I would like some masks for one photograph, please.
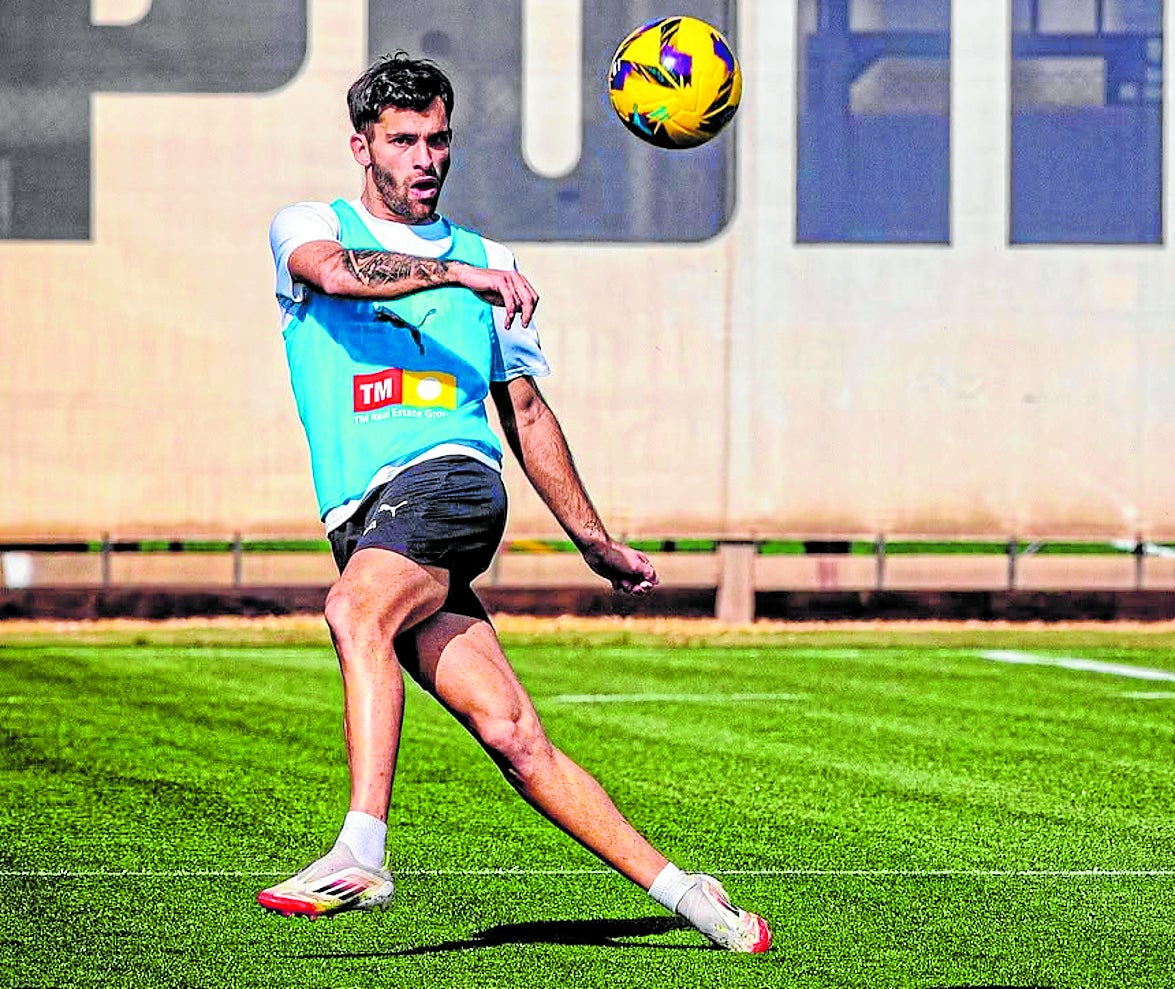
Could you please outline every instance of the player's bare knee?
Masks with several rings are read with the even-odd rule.
[[[524,785],[542,771],[553,755],[553,748],[537,718],[533,714],[525,713],[512,717],[498,717],[486,720],[475,727],[482,743],[508,778],[517,785]]]
[[[345,663],[352,654],[366,651],[361,646],[376,639],[391,640],[383,634],[379,626],[380,614],[365,606],[361,595],[357,595],[355,588],[344,581],[339,581],[329,590],[324,606],[324,616],[339,651],[341,661]]]
[[[350,638],[354,627],[356,610],[353,598],[343,581],[338,581],[330,588],[327,594],[324,607],[324,616],[330,630],[336,641]]]

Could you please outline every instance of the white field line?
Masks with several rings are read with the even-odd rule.
[[[710,873],[715,876],[818,878],[864,878],[868,879],[903,878],[959,878],[963,879],[1002,878],[1030,879],[1041,878],[1175,878],[1175,869],[1073,869],[1063,870],[975,869],[796,869],[749,869],[715,870]],[[11,878],[78,879],[159,878],[163,879],[248,878],[260,879],[287,875],[286,871],[260,870],[113,870],[0,870],[0,879]],[[395,876],[432,877],[524,877],[617,875],[609,868],[562,869],[489,868],[485,869],[393,869]]]
[[[542,699],[551,703],[574,704],[632,703],[711,703],[797,701],[807,700],[807,695],[786,693],[644,693],[640,694],[569,694],[553,695]]]
[[[1129,699],[1144,700],[1175,700],[1175,692],[1171,691],[1156,691],[1152,692],[1126,692],[1122,696]]]
[[[1010,664],[1048,666],[1142,680],[1175,682],[1175,672],[1099,661],[1073,657],[1052,657],[1014,650],[987,650],[976,653],[980,658],[991,661]]]

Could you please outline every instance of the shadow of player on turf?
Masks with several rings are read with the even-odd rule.
[[[676,917],[647,917],[628,919],[538,921],[493,926],[464,939],[394,951],[333,953],[298,956],[315,958],[330,957],[409,957],[513,945],[536,944],[554,944],[598,947],[685,950],[719,950],[715,946],[704,943],[690,944],[622,940],[632,938],[645,938],[690,927],[686,922]]]
[[[633,942],[620,939],[648,937],[690,927],[685,921],[675,917],[648,917],[631,919],[537,921],[493,926],[466,939],[394,952],[399,956],[423,955],[448,951],[522,944],[553,944],[625,948],[706,949],[713,946],[656,942]]]

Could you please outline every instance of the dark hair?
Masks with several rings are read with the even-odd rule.
[[[372,64],[350,87],[346,96],[351,123],[356,132],[364,131],[376,123],[386,107],[424,112],[437,97],[441,99],[447,114],[451,116],[454,103],[454,92],[448,77],[435,63],[426,59],[412,59],[404,51],[398,51],[393,55],[385,55]]]

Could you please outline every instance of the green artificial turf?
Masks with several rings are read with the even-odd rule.
[[[411,685],[389,835],[399,890],[391,910],[310,923],[267,915],[252,902],[257,890],[298,869],[329,846],[347,807],[336,662],[324,637],[269,629],[167,629],[0,633],[0,986],[853,987],[1161,987],[1175,981],[1175,682],[981,658],[986,650],[1021,650],[1030,658],[1079,658],[1175,673],[1175,635],[1111,629],[837,630],[734,635],[616,631],[506,635],[509,651],[556,744],[592,771],[638,826],[680,866],[717,873],[738,902],[767,916],[776,934],[771,954],[752,958],[717,952],[523,805],[468,736],[431,699]]]

